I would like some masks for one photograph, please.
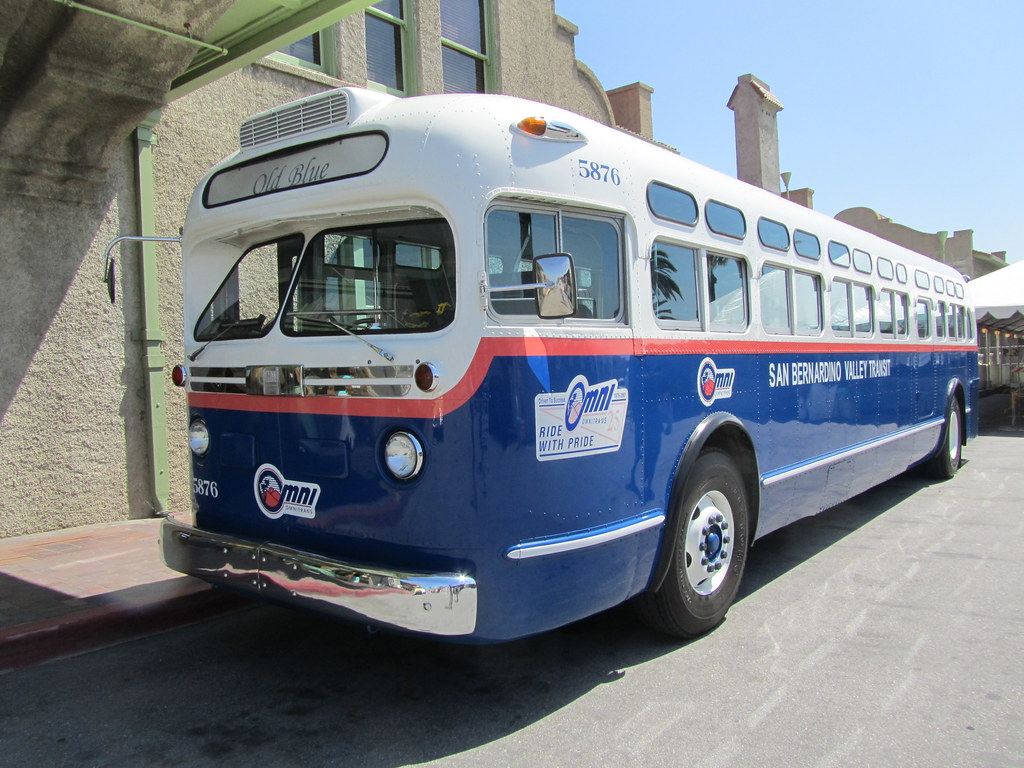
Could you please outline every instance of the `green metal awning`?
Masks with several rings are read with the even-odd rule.
[[[205,42],[226,50],[226,54],[206,48],[200,50],[184,72],[173,80],[167,96],[168,101],[175,99],[309,35],[327,27],[352,14],[361,12],[376,0],[236,0],[220,18],[206,37]]]

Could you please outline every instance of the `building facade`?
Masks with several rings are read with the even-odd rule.
[[[334,87],[354,84],[402,95],[483,90],[521,96],[557,105],[650,138],[650,89],[640,84],[616,90],[611,99],[592,72],[575,58],[576,25],[555,15],[553,0],[384,0],[332,27],[171,102],[120,146],[106,181],[108,206],[78,213],[94,216],[95,226],[60,262],[68,273],[54,284],[65,289],[40,305],[38,292],[16,290],[20,279],[44,283],[51,262],[26,255],[5,282],[6,319],[45,312],[50,320],[14,372],[6,372],[0,429],[0,537],[189,510],[191,499],[184,395],[169,382],[170,369],[183,358],[180,259],[177,246],[125,244],[115,251],[116,303],[109,302],[101,277],[106,246],[116,236],[141,234],[177,236],[193,189],[209,166],[238,148],[238,127],[246,117],[276,105]],[[59,209],[55,208],[24,247],[46,249],[47,227],[61,228]],[[17,327],[4,332],[16,340]]]
[[[993,272],[1006,266],[1006,252],[984,253],[973,248],[973,230],[962,230],[954,232],[951,237],[945,230],[935,233],[922,232],[899,224],[867,207],[856,207],[844,210],[836,214],[835,218],[902,246],[950,265],[963,274],[973,279]]]

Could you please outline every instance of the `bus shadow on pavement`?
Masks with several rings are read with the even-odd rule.
[[[792,569],[830,547],[887,512],[919,491],[940,482],[928,476],[920,469],[912,469],[847,501],[813,516],[800,519],[757,540],[748,554],[745,572],[736,601],[744,599],[779,578]]]

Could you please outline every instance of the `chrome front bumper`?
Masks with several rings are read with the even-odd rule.
[[[455,573],[410,573],[387,570],[334,560],[310,553],[267,543],[207,532],[168,518],[162,523],[160,540],[164,562],[174,570],[197,577],[211,583],[243,591],[265,599],[324,612],[351,620],[367,622],[435,635],[452,636],[470,634],[475,629],[477,609],[476,582],[470,577]]]

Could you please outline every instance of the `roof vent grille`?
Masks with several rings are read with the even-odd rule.
[[[240,144],[243,149],[272,143],[285,138],[319,130],[330,125],[347,122],[349,107],[347,94],[343,92],[331,92],[288,104],[254,116],[245,121],[240,128]]]

